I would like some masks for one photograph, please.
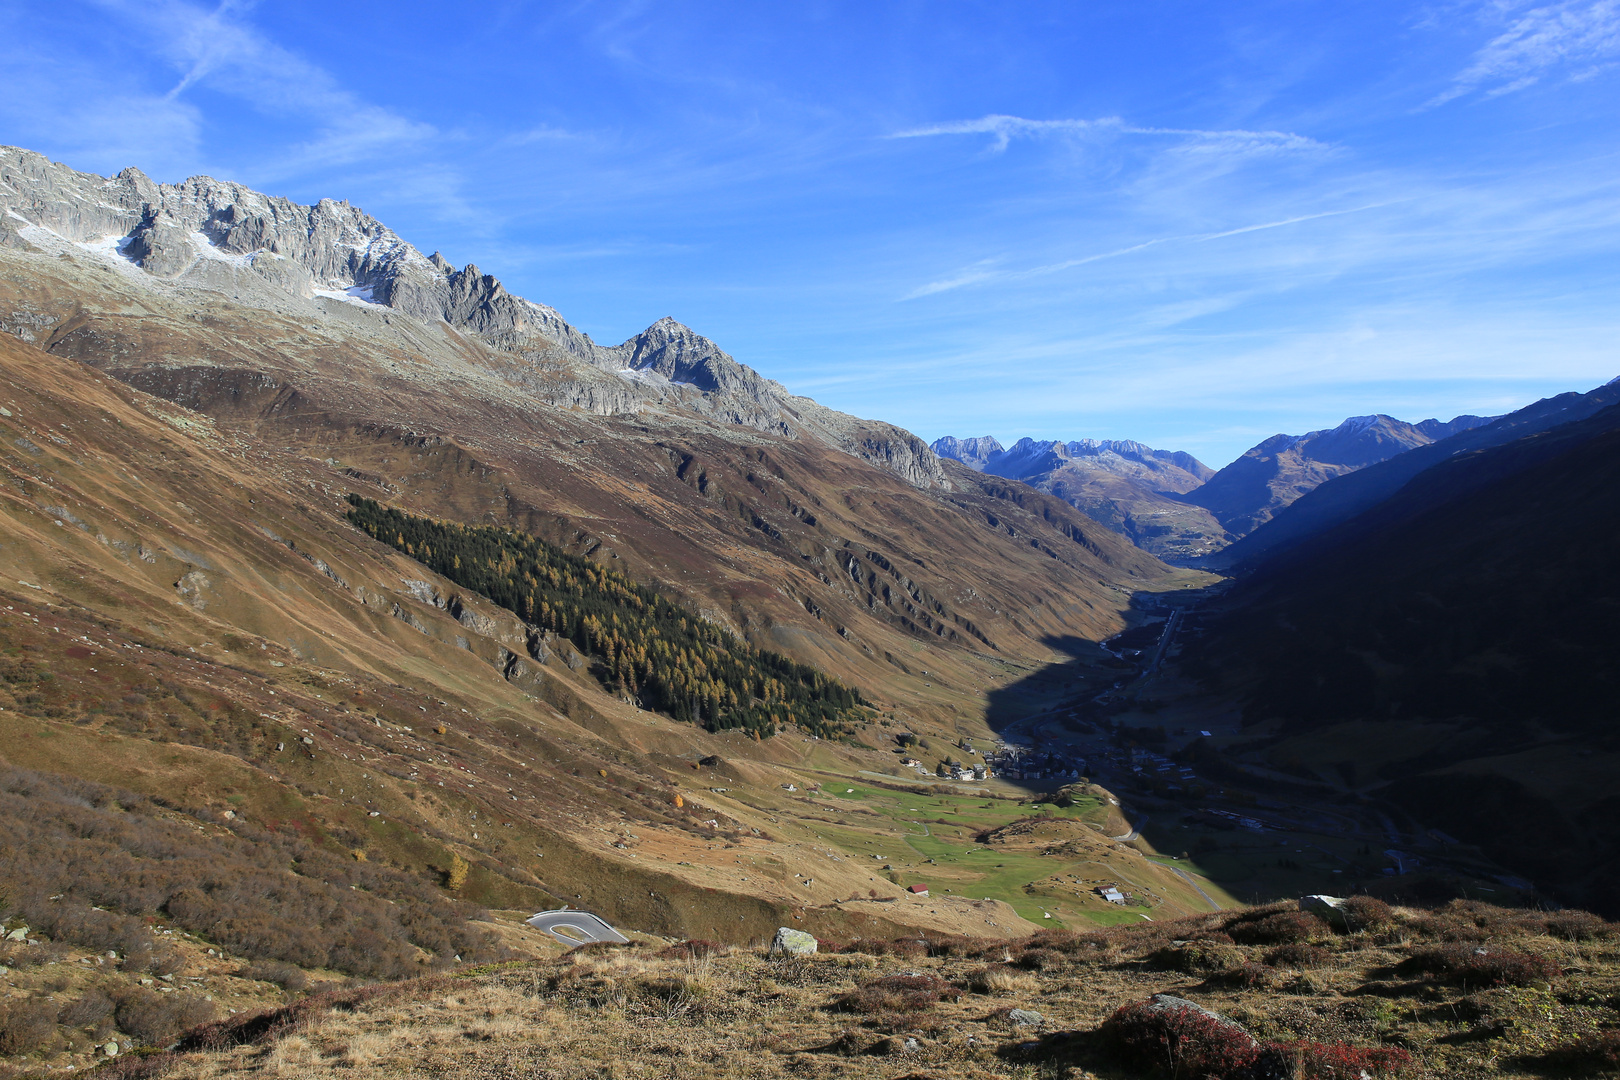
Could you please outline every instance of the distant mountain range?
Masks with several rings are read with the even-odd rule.
[[[1211,556],[1271,519],[1277,512],[1328,480],[1492,422],[1493,418],[1465,415],[1446,422],[1431,418],[1414,425],[1382,414],[1349,418],[1336,427],[1296,436],[1281,434],[1270,437],[1218,472],[1184,452],[1157,450],[1135,441],[1038,441],[1026,437],[1007,449],[992,437],[936,439],[931,448],[939,457],[957,460],[975,470],[1022,481],[1057,496],[1156,555],[1181,561]]]
[[[991,436],[965,439],[943,437],[931,445],[938,456],[956,460],[978,471],[1021,481],[1067,501],[1093,519],[1160,557],[1191,559],[1221,549],[1228,541],[1224,528],[1206,509],[1185,502],[1178,496],[1197,489],[1216,472],[1185,452],[1157,450],[1137,442],[1087,439],[1067,442],[1021,439],[1008,450]]]
[[[1288,508],[1223,552],[1219,560],[1224,566],[1262,557],[1271,550],[1281,551],[1344,522],[1392,496],[1419,473],[1451,457],[1496,446],[1533,433],[1589,417],[1620,401],[1620,379],[1585,393],[1570,392],[1545,399],[1495,419],[1471,424],[1443,439],[1390,456],[1363,469],[1349,471],[1299,497]],[[1461,416],[1457,421],[1480,419]]]
[[[1211,511],[1235,540],[1270,520],[1277,512],[1330,479],[1355,471],[1490,422],[1492,418],[1464,415],[1445,423],[1431,418],[1415,425],[1379,414],[1349,418],[1334,428],[1314,431],[1301,436],[1275,435],[1252,448],[1188,495],[1188,500]]]

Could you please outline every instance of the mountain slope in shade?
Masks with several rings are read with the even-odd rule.
[[[1278,434],[1258,444],[1187,495],[1187,501],[1209,510],[1234,537],[1244,536],[1272,518],[1278,511],[1329,480],[1490,422],[1491,417],[1459,416],[1448,422],[1430,419],[1414,425],[1380,414],[1349,418],[1338,426],[1297,436]]]
[[[1301,497],[1282,512],[1222,553],[1219,561],[1230,566],[1246,560],[1262,560],[1332,528],[1388,499],[1416,475],[1455,455],[1485,449],[1592,415],[1620,401],[1620,379],[1586,393],[1566,393],[1542,400],[1483,424],[1473,424],[1444,436],[1444,442],[1419,447],[1357,471],[1334,478]],[[1421,429],[1435,421],[1425,421]]]
[[[1492,857],[1596,910],[1620,912],[1620,833],[1612,778],[1620,764],[1620,731],[1613,704],[1620,690],[1613,658],[1620,645],[1620,570],[1613,553],[1614,524],[1620,512],[1620,404],[1489,448],[1458,452],[1417,474],[1391,497],[1275,556],[1236,584],[1195,655],[1205,677],[1247,695],[1246,722],[1271,742],[1271,758],[1400,802],[1426,823],[1480,846]]]
[[[1004,449],[992,437],[986,436],[973,439],[941,438],[931,446],[939,457],[957,459],[975,470],[1021,481],[1065,500],[1095,520],[1158,556],[1170,558],[1192,558],[1218,549],[1225,541],[1224,531],[1209,513],[1171,496],[1193,490],[1215,473],[1188,453],[1157,450],[1129,440],[1036,441],[1027,437]]]

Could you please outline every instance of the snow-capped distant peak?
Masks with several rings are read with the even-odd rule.
[[[1349,434],[1354,434],[1368,429],[1376,424],[1380,418],[1378,415],[1366,415],[1347,418],[1338,426],[1337,431]]]

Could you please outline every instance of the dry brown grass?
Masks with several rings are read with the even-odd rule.
[[[1105,941],[1046,937],[1013,943],[1012,954],[1042,953],[1039,969],[950,955],[926,957],[842,953],[773,960],[751,951],[694,956],[692,950],[628,947],[589,951],[472,974],[325,994],[282,1012],[287,1020],[237,1045],[175,1056],[171,1076],[215,1080],[246,1075],[281,1077],[542,1077],[554,1080],[672,1077],[706,1080],[836,1076],[857,1080],[901,1077],[1140,1077],[1106,1038],[1101,1026],[1119,1007],[1163,991],[1183,996],[1237,1020],[1264,1043],[1281,1046],[1303,1061],[1398,1060],[1397,1048],[1414,1056],[1410,1075],[1474,1077],[1547,1076],[1620,1025],[1620,947],[1607,924],[1581,923],[1590,933],[1575,941],[1524,914],[1471,910],[1467,916],[1513,927],[1513,949],[1563,967],[1549,988],[1478,987],[1402,969],[1407,960],[1446,942],[1423,931],[1449,912],[1395,911],[1390,918],[1412,940],[1397,945],[1384,930],[1325,935],[1300,948],[1210,942],[1240,959],[1218,975],[1163,969],[1153,958],[1215,933],[1236,914],[1104,932]],[[1041,1013],[1039,1028],[1013,1026],[1014,1007]],[[1262,962],[1285,951],[1312,964],[1291,969]]]

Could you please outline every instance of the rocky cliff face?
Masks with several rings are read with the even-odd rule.
[[[783,435],[805,434],[892,470],[919,486],[943,486],[945,477],[931,451],[911,434],[807,405],[729,355],[712,341],[667,317],[619,346],[600,346],[551,308],[509,293],[497,278],[470,264],[458,269],[437,253],[427,257],[361,208],[328,199],[309,207],[204,176],[160,186],[132,167],[111,178],[76,171],[27,150],[0,147],[0,247],[91,254],[152,288],[205,289],[279,312],[315,309],[363,320],[362,312],[406,316],[428,327],[445,325],[516,361],[503,369],[507,379],[547,404],[603,415],[675,410],[719,423]]]

